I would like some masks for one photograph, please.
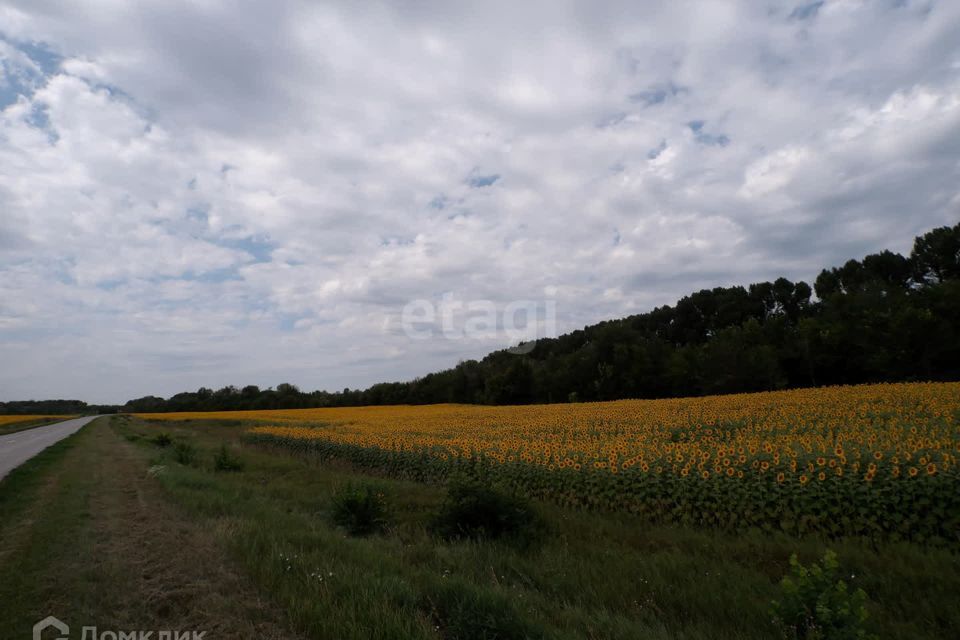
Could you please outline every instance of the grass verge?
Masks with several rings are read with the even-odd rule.
[[[102,630],[133,631],[186,630],[207,631],[210,638],[296,638],[282,623],[282,618],[263,598],[216,543],[216,537],[165,500],[138,451],[112,431],[103,417],[25,463],[0,482],[0,621],[0,638],[28,638],[34,622],[53,614],[79,632],[82,626],[96,626]]]

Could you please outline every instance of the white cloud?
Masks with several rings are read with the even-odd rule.
[[[636,3],[509,4],[466,7],[430,2],[370,5],[281,2],[241,10],[227,2],[82,2],[60,5],[14,0],[0,10],[0,280],[0,388],[5,397],[68,396],[117,401],[136,395],[226,384],[295,382],[306,388],[355,386],[421,374],[504,345],[502,341],[410,341],[396,327],[405,302],[452,293],[461,299],[556,299],[560,330],[665,304],[699,287],[787,276],[810,279],[823,266],[887,247],[906,252],[914,234],[957,219],[960,138],[959,5],[950,2],[828,3],[808,15],[749,2],[652,8]]]
[[[797,147],[791,145],[761,158],[747,166],[745,173],[744,182],[739,192],[744,198],[753,198],[767,196],[789,184],[797,171],[810,160],[813,154],[806,147]]]

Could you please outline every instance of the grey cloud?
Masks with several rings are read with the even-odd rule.
[[[672,82],[663,84],[656,85],[647,89],[640,91],[629,96],[630,101],[642,104],[643,106],[648,107],[664,103],[667,99],[675,97],[682,93],[686,92],[685,88],[676,86]]]
[[[497,182],[500,178],[500,174],[492,174],[488,175],[478,175],[470,177],[467,182],[472,188],[482,188],[491,186]]]
[[[790,14],[789,16],[791,19],[802,20],[806,20],[815,17],[824,4],[824,0],[816,0],[818,1],[796,6]]]
[[[730,141],[729,137],[725,134],[710,134],[704,131],[705,122],[702,120],[695,120],[689,122],[687,126],[693,134],[696,141],[700,144],[711,146],[726,146]]]
[[[647,159],[654,160],[657,158],[665,151],[667,147],[667,143],[665,139],[660,142],[658,146],[648,151],[647,155]]]

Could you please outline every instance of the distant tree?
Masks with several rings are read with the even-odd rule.
[[[911,258],[913,265],[915,278],[921,283],[940,283],[950,279],[960,279],[960,223],[952,227],[941,227],[933,230],[915,239]]]
[[[276,390],[279,395],[284,396],[297,396],[300,392],[299,388],[296,385],[288,383],[282,383],[277,386]]]
[[[524,359],[515,356],[515,361],[502,373],[488,379],[487,400],[492,404],[521,404],[531,402],[533,386],[533,374],[531,366]]]
[[[912,274],[914,270],[911,260],[888,250],[879,253],[866,256],[862,262],[864,271],[872,281],[881,283],[891,289],[906,289],[909,285]]]

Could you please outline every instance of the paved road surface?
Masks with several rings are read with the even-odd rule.
[[[2,478],[11,470],[58,441],[74,433],[97,416],[89,416],[69,420],[49,425],[34,428],[8,435],[0,436],[0,478]]]

